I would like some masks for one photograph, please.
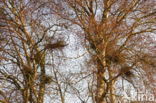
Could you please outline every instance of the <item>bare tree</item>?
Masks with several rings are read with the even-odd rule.
[[[91,102],[96,103],[115,103],[122,99],[122,93],[125,89],[127,84],[131,84],[136,91],[140,91],[144,89],[149,93],[156,93],[154,88],[155,86],[155,81],[154,74],[155,76],[156,46],[155,36],[156,30],[156,4],[155,0],[79,0],[0,0],[0,102],[5,103],[42,103],[50,98],[50,102],[58,102],[65,103],[67,99],[65,94],[67,94],[78,99],[83,103]],[[79,65],[80,70],[79,72],[75,71],[74,73],[64,70],[58,69],[64,61],[62,58],[62,48],[66,46],[66,43],[60,37],[59,33],[67,33],[66,30],[73,31],[83,43],[76,46],[81,47],[83,46],[89,55],[85,57],[88,59],[84,67]],[[85,56],[83,55],[72,59],[75,59]],[[127,93],[129,93],[127,88]]]
[[[61,18],[67,22],[65,23],[72,25],[71,28],[82,32],[78,35],[84,38],[85,43],[83,43],[87,49],[89,54],[90,54],[92,63],[97,66],[93,69],[93,73],[96,77],[96,90],[92,91],[93,96],[92,96],[96,103],[115,103],[117,99],[116,100],[118,94],[116,93],[117,89],[116,84],[119,80],[123,79],[134,86],[134,88],[140,87],[142,84],[147,90],[147,86],[153,87],[155,82],[154,78],[155,72],[155,45],[156,20],[156,10],[155,6],[156,4],[155,0],[94,0],[53,0],[52,8],[53,7],[55,8],[53,12]],[[79,26],[80,28],[76,27]]]
[[[59,25],[52,22],[48,22],[53,18],[49,15],[50,13],[48,7],[48,1],[28,0],[0,0],[0,37],[1,41],[0,45],[2,45],[0,49],[1,56],[0,57],[1,62],[0,71],[1,90],[0,91],[0,101],[3,103],[16,103],[43,103],[45,98],[46,86],[53,81],[53,77],[47,74],[48,69],[46,66],[49,61],[46,56],[53,50],[63,48],[65,45],[64,41],[56,38],[58,33],[55,32],[58,30],[55,30]]]

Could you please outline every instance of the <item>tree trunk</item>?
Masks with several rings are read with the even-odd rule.
[[[98,49],[102,49],[101,50],[100,54],[96,54],[101,56],[102,57],[98,58],[97,63],[97,90],[96,99],[96,103],[106,103],[104,99],[106,95],[106,94],[108,91],[108,85],[106,83],[105,78],[104,74],[105,76],[106,62],[106,58],[105,60],[106,52],[107,42],[103,40],[103,43],[101,44],[101,48]]]
[[[41,76],[40,83],[39,92],[38,96],[39,94],[38,99],[38,103],[43,103],[44,101],[45,87],[45,80],[44,82],[45,74],[45,68],[43,67],[41,67]]]
[[[96,99],[96,103],[105,103],[104,99],[103,95],[104,97],[105,91],[105,87],[106,85],[103,79],[104,75],[104,73],[102,69],[104,68],[102,68],[98,70],[97,77],[97,90]]]

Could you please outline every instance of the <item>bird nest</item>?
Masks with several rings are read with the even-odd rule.
[[[63,41],[58,41],[55,43],[49,43],[45,45],[45,48],[48,49],[57,49],[65,47],[67,44]]]
[[[43,77],[43,80],[45,84],[49,84],[53,81],[52,76],[46,75]]]
[[[112,52],[108,52],[106,55],[106,62],[109,63],[114,63],[119,64],[124,62],[125,61],[124,57],[126,56],[122,53],[117,52],[119,51],[116,51]]]
[[[121,71],[121,75],[122,73],[124,77],[129,78],[135,75],[134,74],[132,71],[133,68],[129,66],[124,66],[122,67],[120,73]]]

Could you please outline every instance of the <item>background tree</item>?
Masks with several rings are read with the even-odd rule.
[[[47,90],[48,84],[58,79],[56,78],[53,79],[52,75],[48,74],[48,70],[52,68],[47,66],[50,65],[52,59],[48,58],[49,54],[54,50],[59,50],[65,46],[65,42],[59,38],[57,31],[59,25],[54,22],[48,22],[55,19],[48,15],[50,14],[47,3],[47,1],[31,0],[0,0],[0,39],[1,39],[0,43],[1,47],[0,52],[0,58],[1,62],[0,71],[0,102],[5,103],[43,103],[45,99],[45,95]]]

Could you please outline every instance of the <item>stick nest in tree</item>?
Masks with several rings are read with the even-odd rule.
[[[33,74],[33,71],[31,67],[25,64],[24,63],[23,68],[24,72],[27,74]]]
[[[129,66],[124,66],[122,67],[120,73],[121,71],[121,75],[122,73],[124,77],[125,76],[127,78],[133,77],[134,75],[134,73],[132,71],[133,68]]]
[[[43,79],[45,84],[50,84],[53,80],[51,76],[47,75],[45,75]]]
[[[107,53],[106,57],[106,61],[109,63],[118,63],[116,64],[123,63],[125,61],[124,56],[126,56],[122,53],[118,53],[118,51],[114,52],[116,51]]]
[[[57,49],[65,47],[67,44],[63,41],[58,41],[55,43],[49,43],[45,45],[45,48],[48,49]]]

